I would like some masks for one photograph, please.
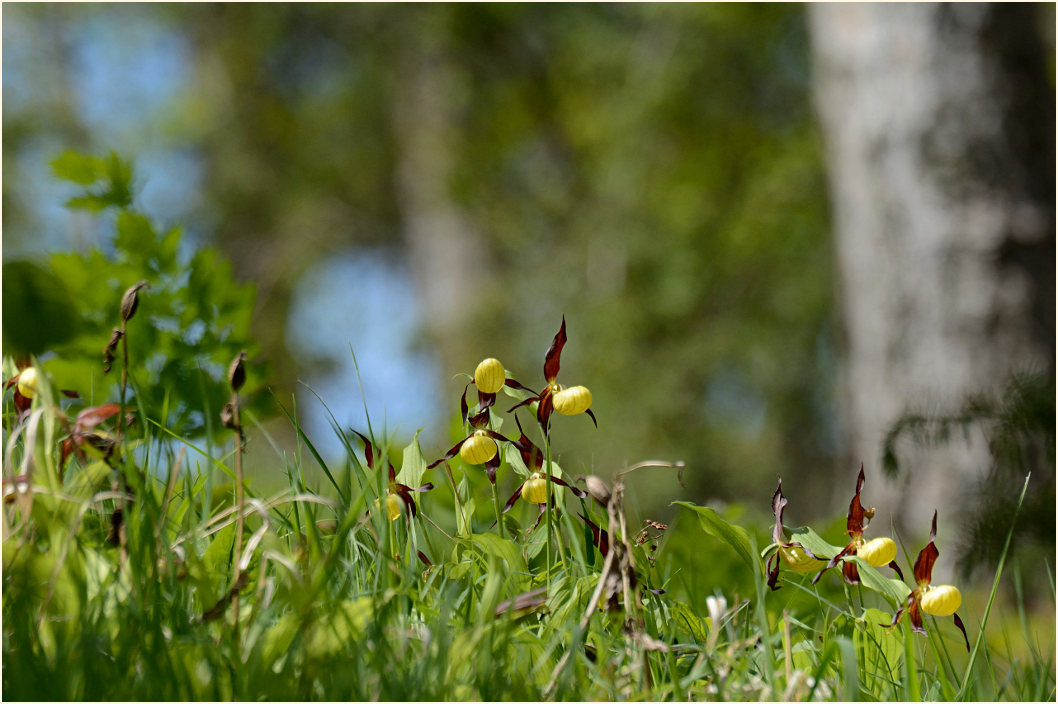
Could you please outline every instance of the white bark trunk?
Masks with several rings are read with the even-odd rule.
[[[844,406],[849,455],[864,461],[870,481],[863,496],[880,509],[877,521],[885,524],[890,511],[914,536],[925,532],[934,507],[955,520],[962,489],[988,469],[990,462],[982,437],[955,438],[946,446],[903,453],[912,470],[895,484],[882,480],[880,448],[886,430],[908,409],[952,409],[969,393],[996,388],[1014,369],[1054,370],[1054,202],[1040,202],[1032,169],[1010,128],[1015,99],[1002,58],[985,40],[1002,8],[985,5],[869,4],[846,5],[820,4],[808,8],[816,71],[817,104],[826,144],[847,351]],[[1012,262],[1011,252],[1049,252],[1050,262],[1041,269]],[[1040,319],[1039,302],[1049,296],[1049,328]],[[1036,154],[1049,162],[1053,196],[1053,154]]]

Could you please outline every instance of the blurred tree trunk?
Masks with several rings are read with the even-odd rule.
[[[871,483],[864,498],[880,508],[879,521],[893,512],[901,529],[923,534],[934,508],[954,519],[962,491],[989,469],[990,461],[982,438],[954,438],[945,446],[901,452],[903,471],[894,481],[882,481],[880,450],[884,434],[906,410],[958,408],[967,393],[994,390],[1015,370],[1033,369],[1053,376],[1055,351],[1054,91],[1046,74],[1046,57],[1039,28],[1046,17],[1039,6],[967,4],[854,5],[821,3],[808,8],[814,55],[816,97],[826,145],[846,346],[843,401],[848,454],[855,464],[864,461]]]
[[[402,88],[393,92],[392,115],[396,144],[396,198],[417,296],[422,308],[425,330],[443,369],[472,371],[474,360],[458,358],[464,349],[465,329],[473,318],[480,300],[476,294],[484,280],[487,264],[483,239],[476,233],[472,222],[452,198],[451,185],[461,144],[459,120],[469,93],[465,73],[458,66],[444,26],[451,10],[444,6],[426,6],[410,14],[401,31],[403,49],[397,56],[398,84]]]

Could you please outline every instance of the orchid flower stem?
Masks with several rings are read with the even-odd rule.
[[[543,437],[545,452],[545,465],[546,511],[546,570],[545,575],[549,580],[552,568],[552,558],[551,554],[552,532],[553,531],[552,520],[553,488],[551,478],[551,451],[549,435],[546,426],[543,430]]]
[[[236,433],[235,464],[236,479],[235,488],[236,524],[233,563],[233,590],[238,585],[240,576],[240,564],[242,560],[242,545],[244,525],[244,483],[242,457],[245,443],[239,411],[238,393],[234,391],[232,397],[233,421]],[[239,643],[239,600],[236,593],[232,600],[233,625],[235,642]]]
[[[494,501],[494,505],[499,537],[504,538],[504,531],[498,493],[495,483],[491,483],[491,487]]]
[[[462,523],[469,534],[468,518],[466,515],[459,497],[458,489],[456,484],[450,467],[447,461],[444,464],[446,472],[452,487],[454,499],[456,505],[457,519],[457,533],[462,533],[462,531],[458,530],[460,521],[458,517],[462,516]]]

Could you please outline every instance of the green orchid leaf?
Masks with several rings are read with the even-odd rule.
[[[422,431],[421,427],[415,434],[410,444],[403,449],[403,460],[401,469],[396,478],[397,482],[413,488],[418,487],[422,484],[422,477],[426,470],[427,464],[418,441],[418,434]]]
[[[749,534],[746,530],[725,520],[712,508],[694,505],[690,502],[672,502],[697,514],[701,526],[707,533],[726,542],[753,570],[754,564],[760,565],[760,560],[752,546]]]
[[[799,527],[790,531],[790,542],[798,543],[818,557],[825,559],[831,558],[842,550],[842,547],[835,546],[826,541],[813,530],[808,527]]]
[[[848,559],[855,561],[858,570],[862,585],[885,596],[895,606],[902,603],[912,591],[903,581],[886,577],[874,567],[859,557],[852,556]]]

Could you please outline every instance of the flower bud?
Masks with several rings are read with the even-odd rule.
[[[539,504],[543,504],[547,502],[547,483],[545,477],[539,473],[533,473],[529,479],[524,483],[521,494],[521,498],[530,503]]]
[[[552,403],[555,410],[559,413],[565,415],[574,415],[585,412],[590,406],[592,402],[592,396],[590,390],[583,386],[576,386],[563,389],[553,394],[552,399]]]
[[[809,573],[817,571],[826,566],[827,562],[811,557],[805,553],[804,549],[798,545],[787,547],[782,545],[779,549],[780,555],[784,563],[792,570],[799,573]]]
[[[875,567],[879,567],[887,565],[896,557],[897,551],[897,547],[895,543],[891,538],[885,537],[879,537],[871,540],[858,547],[856,555]]]
[[[462,444],[459,453],[462,459],[469,464],[476,465],[480,465],[485,463],[492,459],[497,453],[498,449],[494,440],[488,436],[486,432],[482,430],[478,430]]]
[[[37,371],[35,367],[27,367],[21,371],[18,377],[17,386],[18,392],[25,398],[30,399],[35,396],[37,388]]]
[[[952,585],[943,585],[934,587],[925,587],[920,598],[920,605],[923,612],[935,616],[948,616],[954,614],[961,604],[962,600],[960,591]]]
[[[480,363],[475,370],[474,375],[474,381],[480,392],[491,394],[497,393],[505,384],[506,374],[504,367],[496,358],[487,358]]]

